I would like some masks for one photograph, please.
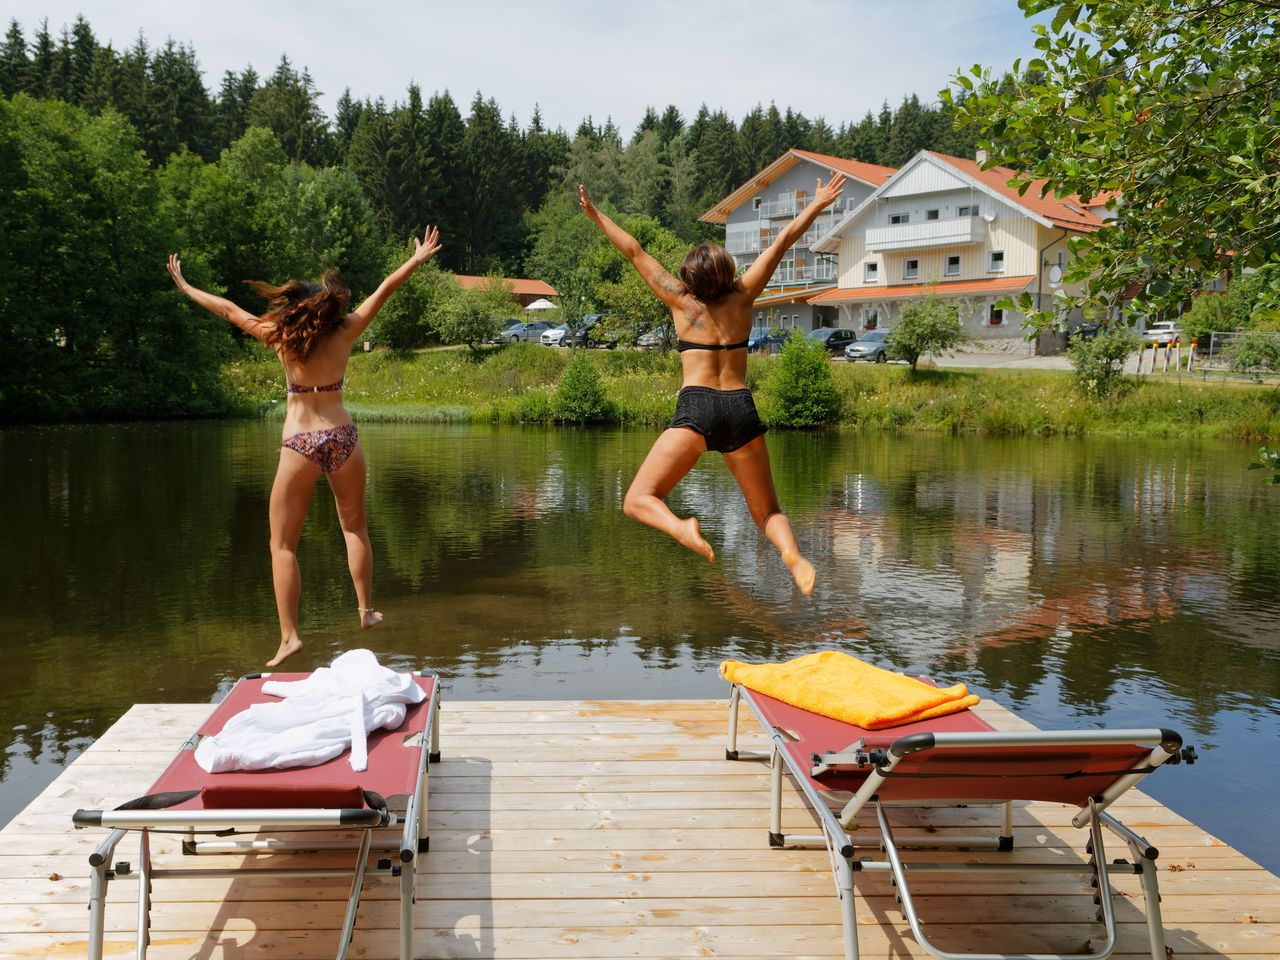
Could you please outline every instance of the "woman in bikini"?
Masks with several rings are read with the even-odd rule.
[[[653,292],[671,309],[681,355],[683,380],[673,421],[653,445],[626,494],[623,510],[628,516],[665,532],[684,546],[714,562],[714,550],[702,536],[697,517],[678,518],[665,503],[665,498],[706,450],[719,451],[741,489],[756,525],[779,551],[801,593],[811,594],[815,579],[814,566],[800,554],[789,520],[781,511],[772,479],[763,426],[744,380],[752,307],[785,253],[842,191],[844,175],[837,173],[824,186],[820,180],[813,200],[738,279],[733,257],[719,244],[700,244],[684,258],[678,282],[625,231],[594,207],[580,184],[580,207],[639,273]]]
[[[366,470],[357,430],[340,397],[350,349],[394,291],[440,249],[437,229],[428,228],[421,242],[415,238],[415,252],[354,311],[349,313],[350,292],[329,270],[318,285],[293,279],[278,287],[252,281],[249,286],[268,301],[269,311],[259,318],[226,299],[195,288],[183,278],[177,254],[169,256],[168,270],[179,289],[199,305],[230,322],[277,352],[285,371],[287,403],[279,462],[270,498],[270,540],[273,580],[281,633],[280,649],[266,665],[275,666],[302,648],[296,623],[302,581],[295,553],[316,482],[324,473],[333,492],[347,550],[348,564],[356,592],[360,626],[367,629],[381,621],[383,615],[372,607],[372,556],[364,505]]]

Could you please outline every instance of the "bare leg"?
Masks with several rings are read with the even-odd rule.
[[[724,454],[724,460],[740,486],[755,523],[779,551],[801,593],[807,596],[813,591],[816,574],[813,565],[800,554],[788,518],[781,511],[772,479],[766,441],[762,435],[736,451]]]
[[[663,501],[677,482],[686,475],[706,449],[705,438],[688,428],[676,427],[665,430],[655,443],[642,464],[625,497],[623,508],[627,516],[653,527],[669,535],[682,545],[714,562],[714,551],[701,534],[698,520],[694,517],[679,519]]]
[[[345,540],[349,567],[358,602],[361,628],[370,628],[384,619],[381,613],[372,609],[372,576],[373,556],[368,531],[365,507],[366,465],[361,445],[357,443],[352,454],[339,470],[329,475],[328,480],[334,495],[339,520]]]
[[[301,586],[300,572],[296,556],[296,550],[316,482],[321,472],[315,464],[293,450],[282,448],[277,472],[270,496],[270,543],[274,587],[281,633],[280,646],[276,654],[266,665],[274,667],[302,648],[297,629],[297,616]]]

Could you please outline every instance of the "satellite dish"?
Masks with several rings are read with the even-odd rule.
[[[994,214],[988,213],[983,215],[984,221],[989,224],[993,222],[995,218]]]
[[[1063,272],[1062,268],[1055,264],[1049,268],[1048,276],[1050,283],[1055,286],[1061,283]]]

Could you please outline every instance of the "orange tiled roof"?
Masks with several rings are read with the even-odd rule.
[[[1020,292],[1036,280],[1036,276],[1020,276],[920,284],[907,284],[835,289],[824,292],[812,298],[809,302],[813,304],[826,303],[840,303],[873,300],[888,300],[909,299],[935,294],[941,297],[968,295],[989,295]]]
[[[961,158],[928,150],[930,155],[948,164],[1007,198],[1012,202],[1048,220],[1058,227],[1078,232],[1093,232],[1104,225],[1104,221],[1084,208],[1076,197],[1060,198],[1052,196],[1042,197],[1041,193],[1046,181],[1042,180],[1034,181],[1021,196],[1017,189],[1008,185],[1009,180],[1017,176],[1017,172],[1009,168],[999,166],[984,170],[975,160]]]
[[[792,152],[816,162],[826,165],[855,178],[876,186],[881,185],[896,172],[894,168],[793,148]]]
[[[515,278],[502,278],[503,282],[512,286],[512,291],[516,296],[525,295],[549,297],[558,295],[557,291],[548,284],[540,280]],[[490,277],[480,276],[456,275],[455,280],[465,289],[471,289],[482,286],[489,281]]]

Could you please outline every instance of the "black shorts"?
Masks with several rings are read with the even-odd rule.
[[[708,451],[727,453],[738,449],[765,433],[767,429],[759,418],[750,390],[745,388],[723,391],[701,386],[685,386],[679,393],[674,418],[668,426],[692,429],[704,437]]]

